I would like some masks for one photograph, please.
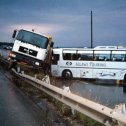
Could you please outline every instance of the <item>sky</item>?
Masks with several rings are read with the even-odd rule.
[[[13,42],[11,37],[14,29],[23,29],[30,30],[34,29],[35,31],[44,35],[51,35],[53,39],[55,47],[90,47],[91,43],[91,24],[90,26],[91,10],[93,13],[93,46],[107,46],[126,45],[126,0],[0,0],[0,42]]]

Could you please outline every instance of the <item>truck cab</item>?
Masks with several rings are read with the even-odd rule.
[[[14,30],[13,35],[12,35],[14,46],[13,44],[12,52],[10,52],[9,57],[9,59],[14,61],[17,62],[22,62],[26,63],[30,65],[34,65],[41,66],[45,63],[48,63],[50,61],[49,57],[52,46],[53,46],[52,37],[48,36],[46,36],[36,33],[33,31],[29,31],[22,29],[20,30]]]

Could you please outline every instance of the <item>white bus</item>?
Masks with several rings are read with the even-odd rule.
[[[29,31],[21,29],[22,30],[14,30],[13,36],[12,36],[14,39],[14,44],[12,50],[12,51],[9,55],[10,59],[14,60],[18,62],[24,62],[28,64],[41,66],[45,60],[52,45],[52,37],[44,36],[40,34],[36,33],[33,31]]]
[[[124,80],[125,77],[126,79],[126,48],[114,46],[99,46],[92,49],[90,48],[59,48],[53,49],[53,53],[51,69],[52,76],[60,77],[75,78],[81,78],[100,79],[105,79],[120,80]]]

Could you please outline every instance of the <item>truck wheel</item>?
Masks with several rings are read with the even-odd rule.
[[[126,75],[125,73],[123,84],[123,92],[126,93]]]
[[[66,71],[65,69],[62,73],[62,77],[67,78],[72,78],[73,76],[71,71],[66,69]]]

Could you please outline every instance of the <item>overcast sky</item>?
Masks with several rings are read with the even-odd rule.
[[[26,29],[28,30],[35,29],[35,31],[45,35],[51,35],[55,44],[53,45],[58,46],[73,47],[81,47],[90,46],[90,17],[91,9],[93,12],[93,36],[94,46],[105,45],[126,45],[126,0],[0,0],[0,41],[5,41],[9,42],[12,41],[11,37],[14,29]]]

